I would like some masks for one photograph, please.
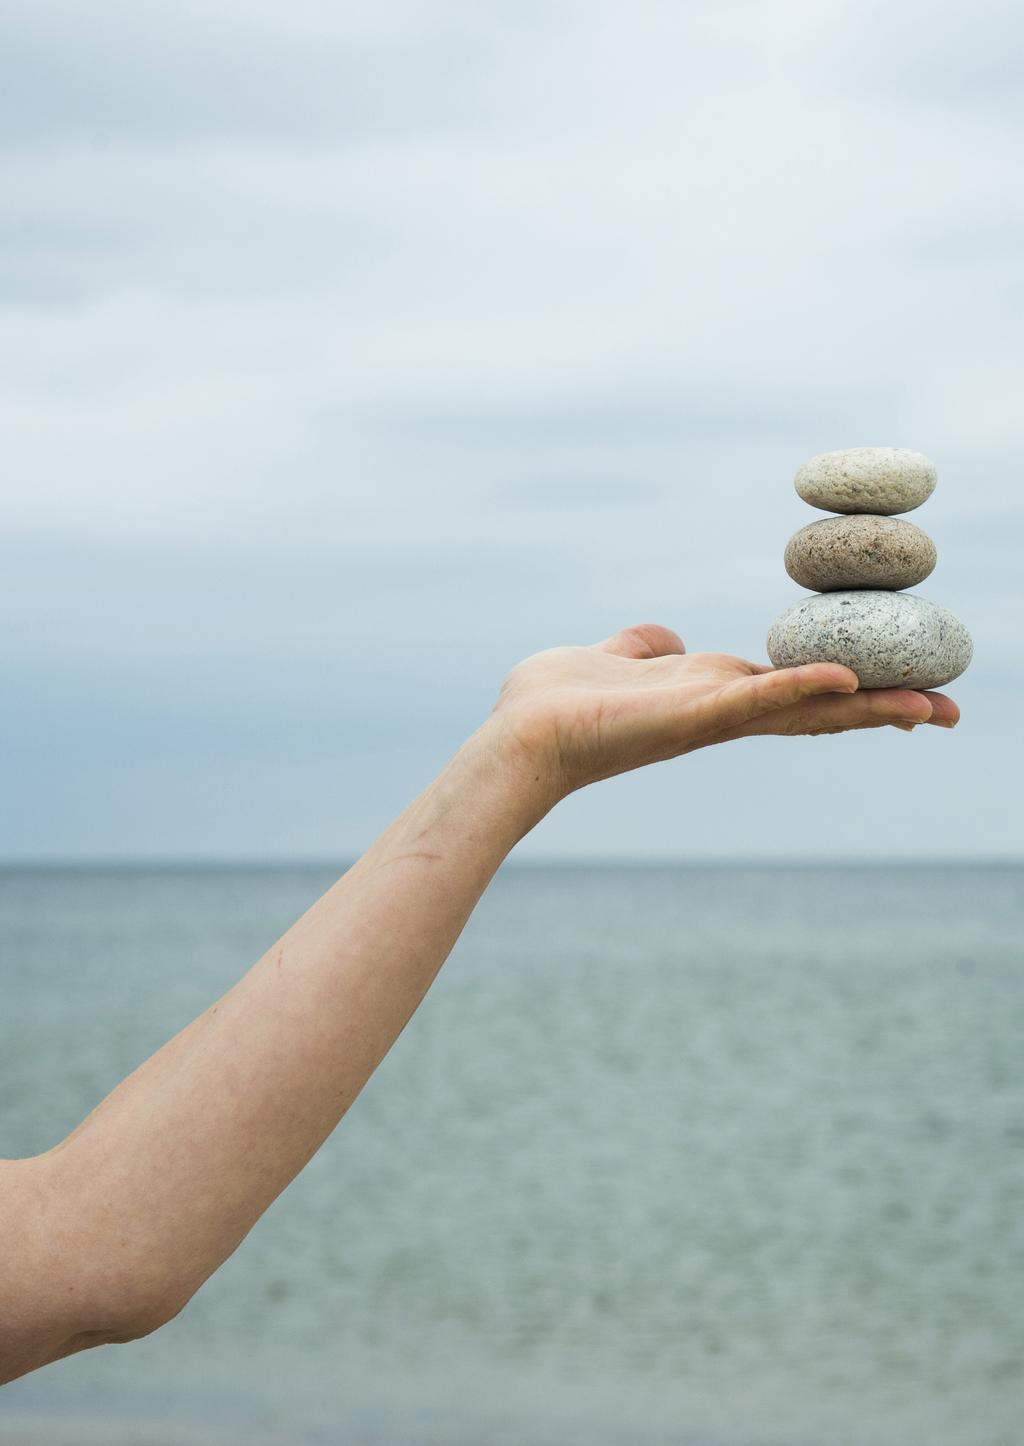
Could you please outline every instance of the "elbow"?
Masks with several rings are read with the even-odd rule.
[[[78,1300],[78,1326],[74,1351],[102,1344],[126,1344],[151,1335],[178,1316],[203,1281],[178,1253],[169,1250],[136,1227],[130,1215],[92,1203],[74,1216],[66,1233],[68,1272],[75,1288],[68,1298]],[[66,1201],[80,1197],[81,1165],[69,1155],[62,1161],[55,1151],[51,1157],[55,1198]]]
[[[130,1292],[117,1313],[108,1313],[106,1326],[101,1330],[105,1339],[92,1341],[86,1344],[125,1344],[150,1336],[174,1319],[184,1309],[189,1297],[182,1297],[166,1292],[154,1292],[134,1298]]]
[[[64,1181],[57,1181],[45,1156],[26,1161],[0,1161],[0,1385],[90,1347],[131,1342],[151,1334],[178,1315],[194,1291],[167,1269],[158,1268],[150,1255],[126,1249],[124,1237],[111,1231],[108,1224],[68,1205],[79,1197]]]
[[[178,1315],[194,1293],[176,1273],[155,1268],[150,1261],[131,1260],[129,1251],[121,1249],[116,1252],[101,1249],[87,1259],[86,1270],[89,1280],[83,1290],[83,1302],[89,1302],[79,1316],[76,1350],[102,1344],[126,1344],[154,1334]]]
[[[114,1309],[106,1297],[82,1302],[73,1322],[66,1322],[63,1329],[52,1334],[44,1349],[19,1374],[95,1347],[127,1344],[153,1334],[177,1315],[186,1302],[177,1302],[168,1297],[141,1297],[128,1290]]]
[[[121,1301],[119,1309],[111,1309],[103,1296],[90,1300],[79,1294],[74,1312],[22,1310],[18,1319],[0,1322],[0,1386],[71,1355],[99,1346],[125,1344],[152,1334],[178,1314],[185,1303],[167,1297],[139,1298],[128,1295]]]

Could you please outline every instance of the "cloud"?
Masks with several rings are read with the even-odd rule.
[[[505,39],[497,10],[480,23],[467,7],[398,5],[277,5],[181,4],[154,13],[107,2],[84,8],[61,0],[44,8],[21,4],[7,20],[0,88],[0,131],[9,147],[40,146],[57,140],[87,142],[101,149],[127,135],[166,144],[221,138],[319,143],[326,137],[388,135],[423,127],[445,129],[471,120],[481,107],[476,90],[491,55]]]
[[[959,3],[929,10],[915,4],[894,5],[872,0],[853,9],[842,34],[842,52],[837,44],[827,58],[845,69],[851,89],[859,95],[882,92],[892,105],[924,105],[943,115],[952,112],[972,119],[987,118],[1015,129],[1022,118],[1020,51],[1024,36],[1024,17],[1011,0],[985,0],[973,5]]]

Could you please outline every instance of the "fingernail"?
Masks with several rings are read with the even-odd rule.
[[[917,725],[915,723],[906,721],[893,721],[891,726],[908,732],[913,731]]]
[[[957,725],[957,720],[932,719],[931,721],[934,725],[948,729],[954,729]]]

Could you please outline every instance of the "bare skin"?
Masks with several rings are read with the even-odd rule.
[[[840,665],[820,664],[778,671],[720,654],[686,655],[677,634],[646,623],[590,647],[560,647],[529,658],[508,674],[492,713],[432,783],[351,868],[232,989],[123,1081],[65,1140],[36,1158],[0,1162],[0,1383],[89,1346],[134,1339],[170,1320],[239,1244],[261,1215],[328,1137],[413,1014],[502,859],[560,799],[594,781],[720,742],[758,734],[806,734],[925,723],[953,727],[960,714],[944,695],[900,690],[857,691],[856,676]]]

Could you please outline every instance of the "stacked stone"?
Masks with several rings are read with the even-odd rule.
[[[940,687],[960,675],[972,660],[972,639],[952,612],[904,589],[917,585],[932,573],[937,557],[934,541],[920,528],[894,515],[914,510],[927,500],[936,486],[936,469],[923,454],[906,449],[858,448],[817,455],[801,467],[794,481],[799,496],[813,507],[841,515],[811,523],[792,536],[784,554],[787,572],[796,582],[818,594],[792,605],[773,624],[768,637],[768,654],[777,668],[823,661],[841,663],[856,672],[862,688],[902,687],[920,689]]]

